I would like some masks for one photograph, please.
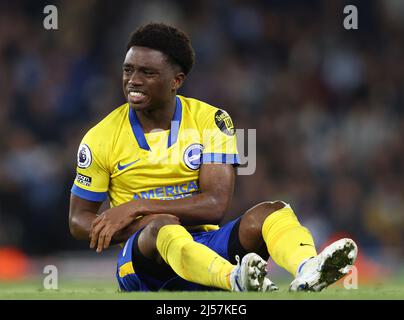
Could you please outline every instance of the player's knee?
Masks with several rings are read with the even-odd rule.
[[[163,226],[167,225],[171,225],[175,224],[176,225],[180,224],[179,220],[176,216],[163,214],[158,217],[149,223],[145,230],[144,230],[151,238],[156,239],[159,231]]]
[[[255,214],[258,218],[262,218],[259,220],[263,220],[271,214],[283,208],[287,205],[285,202],[281,201],[266,201],[259,204],[253,208]]]
[[[248,235],[254,234],[261,235],[262,227],[265,220],[269,215],[285,207],[286,203],[279,201],[266,201],[259,204],[252,208],[243,216],[242,221],[242,227],[248,227]]]
[[[261,206],[262,211],[268,215],[269,215],[283,208],[287,205],[285,202],[277,200],[278,201],[267,201],[260,204]]]

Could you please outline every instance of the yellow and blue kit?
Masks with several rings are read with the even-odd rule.
[[[189,196],[199,192],[198,178],[200,165],[204,163],[218,163],[239,164],[234,128],[230,117],[226,112],[195,99],[177,96],[175,112],[171,124],[171,129],[147,133],[145,135],[135,113],[127,103],[116,109],[87,133],[83,139],[79,148],[78,155],[77,175],[72,189],[72,193],[84,199],[92,201],[104,201],[109,197],[112,206],[116,206],[134,199],[177,199]]]
[[[89,130],[82,140],[77,155],[77,174],[71,192],[75,195],[86,200],[100,202],[109,198],[111,206],[117,206],[131,200],[142,199],[160,199],[167,200],[184,198],[200,192],[198,180],[200,165],[208,163],[223,163],[235,165],[239,164],[235,131],[232,120],[227,112],[198,100],[178,95],[170,130],[161,130],[144,133],[136,114],[127,103],[117,108],[95,126]],[[129,239],[119,255],[117,276],[121,289],[129,291],[138,290],[159,290],[169,279],[157,279],[143,275],[138,269],[132,255],[132,246],[139,233],[139,231]],[[238,221],[232,221],[229,225],[221,227],[207,225],[192,233],[196,241],[203,243],[227,258],[227,244],[233,225]],[[176,275],[168,273],[170,279]],[[175,286],[176,291],[182,289]]]

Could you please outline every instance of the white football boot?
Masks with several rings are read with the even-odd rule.
[[[347,238],[343,238],[326,247],[320,254],[303,262],[300,266],[295,279],[290,283],[289,291],[320,291],[332,284],[344,276],[350,271],[357,256],[358,251],[357,246],[353,240]]]
[[[267,262],[261,258],[258,254],[253,253],[249,253],[243,257],[240,264],[240,258],[236,255],[237,265],[233,270],[230,275],[231,291],[235,291],[239,292],[244,291],[263,291],[267,292],[271,291],[278,290],[278,289],[271,280],[267,277],[267,273],[266,268]]]

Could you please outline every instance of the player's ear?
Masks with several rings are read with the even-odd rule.
[[[177,90],[181,87],[184,81],[186,76],[185,75],[183,72],[180,72],[176,74],[173,80],[172,86],[172,90],[176,91]]]

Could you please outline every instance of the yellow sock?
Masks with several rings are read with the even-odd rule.
[[[309,230],[300,224],[292,209],[287,204],[287,206],[269,215],[264,222],[262,229],[263,238],[266,243],[268,251],[275,263],[287,270],[295,277],[298,268],[301,262],[306,259],[317,255],[313,239]]]
[[[162,257],[172,268],[175,272],[185,280],[211,287],[215,287],[227,290],[231,289],[229,276],[235,266],[215,252],[206,246],[199,243],[195,242],[189,232],[183,227],[179,225],[166,225],[159,230],[157,238],[157,249]]]

